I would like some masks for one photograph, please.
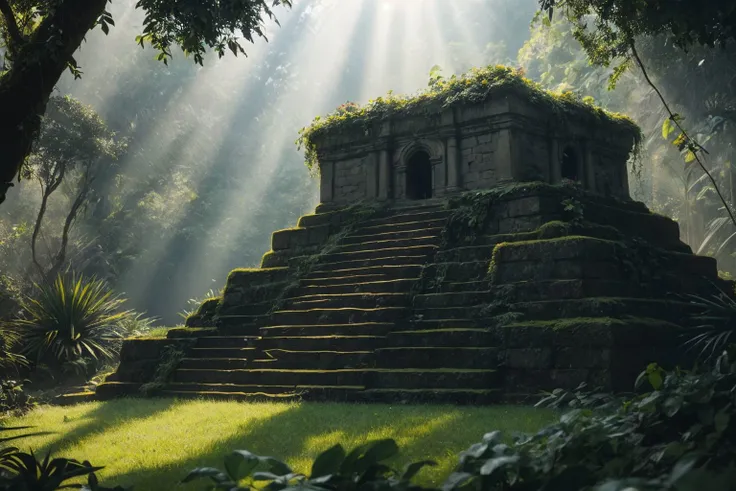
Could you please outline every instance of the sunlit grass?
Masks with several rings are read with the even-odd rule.
[[[11,423],[35,426],[37,430],[56,433],[21,440],[23,447],[45,452],[50,447],[56,455],[91,461],[106,468],[98,474],[106,484],[135,485],[137,490],[183,489],[202,489],[198,486],[177,484],[188,471],[199,466],[221,466],[223,456],[236,448],[281,458],[298,471],[307,472],[315,456],[321,451],[336,443],[351,448],[368,440],[382,438],[395,438],[403,451],[395,465],[430,458],[440,465],[422,472],[420,481],[426,484],[441,482],[451,471],[457,460],[458,453],[480,439],[488,431],[501,430],[506,434],[535,431],[552,419],[551,412],[532,408],[503,406],[489,407],[360,405],[303,403],[247,403],[151,399],[147,400],[120,400],[101,403],[89,403],[68,407],[42,407]]]

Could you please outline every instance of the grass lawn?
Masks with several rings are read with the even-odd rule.
[[[35,430],[51,431],[55,434],[19,440],[18,446],[44,452],[51,449],[55,455],[85,460],[106,467],[99,474],[104,485],[134,485],[137,491],[205,489],[205,483],[182,485],[177,483],[192,469],[201,466],[222,466],[222,458],[233,449],[245,449],[263,455],[272,455],[285,461],[297,471],[307,472],[316,454],[338,442],[348,449],[371,439],[395,438],[402,451],[396,465],[429,458],[437,461],[440,466],[423,470],[418,477],[422,484],[438,484],[450,473],[457,460],[457,454],[482,437],[487,431],[500,430],[509,435],[516,431],[533,432],[552,420],[553,414],[547,410],[507,406],[483,407],[380,405],[364,405],[329,403],[249,403],[175,400],[171,399],[127,399],[98,403],[88,403],[67,407],[44,406],[8,423],[36,426]]]

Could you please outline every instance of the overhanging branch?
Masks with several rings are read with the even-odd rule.
[[[703,147],[691,138],[680,123],[674,112],[671,109],[663,95],[650,78],[643,62],[639,55],[634,42],[632,40],[629,46],[634,59],[641,70],[644,77],[649,86],[653,89],[659,98],[669,116],[669,119],[673,122],[683,135],[687,142],[691,142],[697,147],[690,151],[703,172],[707,176],[725,209],[732,223],[736,226],[736,217],[733,212],[730,205],[726,200],[713,176],[698,155],[698,150],[706,151]]]
[[[13,54],[17,50],[24,41],[24,39],[19,28],[11,7],[7,0],[0,0],[0,11],[4,18],[8,34],[12,43],[8,47]]]

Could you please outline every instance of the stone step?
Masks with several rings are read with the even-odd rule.
[[[493,274],[493,281],[498,284],[515,283],[527,281],[546,281],[582,279],[591,280],[625,281],[632,275],[613,257],[608,260],[597,260],[565,259],[554,261],[528,261],[498,262]]]
[[[174,374],[174,382],[181,383],[233,384],[242,385],[271,385],[293,386],[300,385],[363,386],[364,382],[366,371],[361,369],[323,370],[288,369],[255,369],[233,370],[199,370],[177,369]]]
[[[426,308],[445,307],[473,306],[492,302],[496,298],[489,290],[481,291],[438,293],[419,294],[414,297],[414,308],[419,312]]]
[[[162,396],[191,399],[202,398],[227,401],[265,402],[286,402],[307,400],[311,401],[348,402],[361,402],[362,398],[358,395],[364,391],[362,386],[318,386],[314,385],[292,386],[269,386],[225,384],[200,384],[203,390],[185,391],[177,388],[184,384],[171,384],[161,391]]]
[[[384,241],[408,239],[412,239],[422,237],[440,237],[443,229],[442,227],[431,227],[429,228],[419,228],[400,231],[394,231],[390,230],[386,232],[376,233],[372,233],[361,235],[354,233],[343,239],[341,243],[346,245],[349,244],[364,243],[367,241]]]
[[[409,295],[405,293],[345,293],[341,294],[330,294],[308,295],[285,299],[284,309],[336,308],[346,307],[369,308],[396,306],[407,306],[409,302]]]
[[[449,388],[488,389],[496,387],[500,380],[500,374],[497,370],[481,369],[444,369],[347,369],[325,370],[290,369],[201,370],[177,369],[174,374],[174,383],[192,383],[254,385],[275,385],[292,386],[305,385],[328,386],[363,386],[388,389],[395,388]]]
[[[266,326],[261,328],[260,333],[265,337],[275,336],[280,337],[305,336],[331,336],[335,335],[344,336],[359,336],[363,335],[384,336],[390,332],[396,325],[392,322],[367,322],[363,323],[343,324],[322,324],[295,326],[291,325],[282,325]]]
[[[256,402],[323,401],[350,403],[415,404],[487,405],[503,401],[502,394],[498,389],[371,389],[365,390],[355,387],[320,387],[316,386],[284,387],[282,392],[264,392],[257,387],[251,388],[247,386],[210,384],[205,390],[197,391],[176,390],[177,384],[170,384],[174,388],[161,391],[161,396],[189,399],[205,398],[211,400]],[[268,391],[275,390],[277,386],[262,387]]]
[[[523,312],[523,320],[548,320],[566,318],[581,318],[604,317],[620,318],[629,317],[643,317],[660,319],[676,323],[681,322],[698,309],[691,304],[681,301],[640,298],[595,297],[590,298],[567,300],[555,300],[517,303],[509,305],[509,311]]]
[[[276,402],[282,403],[287,402],[295,402],[304,399],[298,392],[294,391],[283,393],[270,394],[256,391],[247,393],[239,392],[223,392],[214,390],[201,392],[199,391],[186,391],[165,389],[157,392],[157,395],[168,398],[194,400],[201,399],[219,401],[224,402],[228,401],[235,402],[246,402],[253,403]]]
[[[198,338],[195,348],[245,348],[252,347],[252,343],[256,336],[224,336],[216,335],[214,336],[207,336]]]
[[[332,351],[355,352],[373,350],[386,345],[386,337],[374,335],[326,335],[322,336],[295,336],[281,337],[273,336],[265,337],[258,341],[257,345],[264,352],[277,349],[292,351]]]
[[[348,284],[358,282],[382,281],[419,278],[422,268],[422,263],[417,263],[413,264],[398,264],[394,265],[384,264],[376,264],[364,266],[352,267],[337,267],[333,269],[323,269],[323,265],[308,274],[302,281],[301,286]]]
[[[408,209],[387,214],[383,216],[369,219],[361,223],[361,228],[388,225],[392,225],[404,223],[420,223],[437,220],[444,220],[449,216],[451,212],[436,206],[435,208],[415,209],[414,210]]]
[[[369,260],[379,261],[389,259],[394,260],[397,258],[413,258],[427,256],[434,253],[439,247],[434,244],[424,245],[395,246],[376,249],[366,249],[358,251],[344,252],[336,252],[324,255],[320,261],[320,265],[339,263],[344,262],[357,262]],[[408,264],[417,264],[410,261],[404,261]],[[385,264],[397,264],[392,261]]]
[[[395,217],[394,221],[389,221],[382,223],[370,223],[367,221],[360,225],[355,230],[354,235],[369,235],[386,233],[391,232],[399,232],[430,228],[443,228],[447,219],[443,217],[435,218],[429,218],[418,220],[413,220],[403,217]]]
[[[510,303],[549,300],[578,299],[593,297],[644,297],[644,290],[642,285],[629,281],[615,281],[595,279],[575,279],[571,280],[531,281],[502,285],[499,289],[503,292],[498,294],[505,300]]]
[[[434,263],[428,264],[425,268],[425,275],[430,278],[434,277],[438,277],[448,282],[458,282],[479,281],[485,279],[489,267],[490,261],[471,261],[467,262]]]
[[[251,360],[244,358],[183,358],[177,368],[188,369],[204,369],[221,370],[244,369],[251,366]]]
[[[489,289],[490,285],[489,281],[485,280],[476,280],[478,281],[458,282],[445,282],[440,285],[436,292],[437,293],[464,292],[484,291]]]
[[[435,258],[437,262],[458,262],[481,261],[490,261],[496,244],[491,245],[479,245],[458,247],[438,252]]]
[[[194,348],[189,351],[188,356],[190,358],[205,358],[209,359],[214,358],[238,358],[251,359],[258,354],[258,350],[253,347],[244,348],[242,347],[229,348],[223,347],[217,348]]]
[[[482,347],[491,347],[498,343],[497,337],[487,329],[471,328],[440,328],[436,329],[406,330],[392,332],[387,335],[387,343],[389,347]]]
[[[431,319],[416,318],[406,324],[406,328],[402,328],[402,330],[414,330],[419,331],[443,329],[471,329],[480,328],[482,323],[477,319],[462,317],[457,318]]]
[[[232,336],[241,335],[245,336],[258,334],[258,324],[268,316],[234,315],[222,315],[217,317],[217,325],[218,331],[224,335],[228,335]]]
[[[405,267],[413,266],[420,267],[424,264],[431,258],[431,254],[411,254],[408,252],[395,256],[387,255],[383,257],[334,261],[326,255],[324,261],[315,266],[313,272],[329,273],[340,271],[375,268],[379,268],[388,266]],[[397,279],[410,276],[394,276],[393,279]]]
[[[448,319],[452,319],[475,318],[483,306],[477,305],[467,305],[460,307],[428,307],[420,309],[415,309],[412,316],[412,320],[417,321],[422,321]]]
[[[497,389],[473,389],[453,388],[431,389],[403,389],[371,389],[355,392],[350,395],[354,398],[350,402],[376,403],[399,404],[441,404],[464,405],[486,405],[499,402],[502,398],[502,392]]]
[[[413,346],[411,347],[398,347],[382,348],[375,351],[375,358],[376,366],[383,368],[449,368],[472,369],[497,369],[501,360],[502,351],[498,348],[488,347],[439,347]]]
[[[273,358],[273,362],[269,364],[269,368],[291,368],[320,369],[325,370],[330,369],[353,368],[366,368],[374,365],[374,351],[320,351],[273,349],[265,351],[265,355]],[[255,363],[254,368],[259,364]]]
[[[418,368],[416,369],[378,369],[370,373],[367,379],[367,387],[389,389],[394,388],[413,389],[432,388],[490,389],[501,386],[502,378],[500,371],[489,369],[458,369],[452,368],[428,369]]]
[[[334,308],[299,310],[295,309],[289,310],[282,310],[272,313],[271,320],[272,324],[306,325],[323,324],[345,324],[365,322],[386,322],[398,320],[406,315],[406,309],[401,307],[383,307],[370,309],[366,309],[346,307],[347,308]]]
[[[419,236],[414,238],[394,239],[377,239],[369,237],[362,241],[342,245],[337,248],[335,252],[352,252],[375,251],[387,249],[391,249],[408,248],[424,246],[438,246],[440,241],[439,236]]]
[[[259,316],[268,313],[272,306],[272,302],[261,302],[263,303],[233,304],[222,304],[217,315],[240,315]]]
[[[409,291],[418,278],[408,278],[410,279],[388,280],[383,280],[364,282],[360,282],[332,285],[320,285],[303,286],[296,289],[292,292],[294,297],[314,295],[325,295],[355,293],[400,293]]]

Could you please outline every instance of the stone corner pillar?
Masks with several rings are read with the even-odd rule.
[[[550,184],[560,184],[562,180],[560,141],[556,138],[550,138]]]
[[[331,203],[334,199],[334,169],[335,163],[332,161],[320,162],[320,203]]]
[[[496,173],[498,182],[514,181],[514,167],[516,163],[514,162],[513,139],[513,134],[510,128],[503,128],[498,133],[498,137],[496,163]]]
[[[446,191],[449,193],[459,191],[462,186],[461,178],[462,170],[461,171],[462,160],[460,157],[460,147],[457,136],[452,136],[447,139],[446,154],[447,152],[447,168]]]
[[[391,196],[391,175],[390,156],[388,148],[382,148],[377,151],[377,196],[379,200],[388,200]]]
[[[371,199],[375,199],[378,197],[379,189],[379,157],[377,152],[373,152],[367,157],[365,166],[366,170],[366,198]]]
[[[585,179],[585,187],[589,190],[595,192],[596,190],[596,178],[595,174],[596,168],[594,160],[595,158],[592,141],[587,140],[582,143],[583,151],[583,160],[584,170],[583,175]]]

